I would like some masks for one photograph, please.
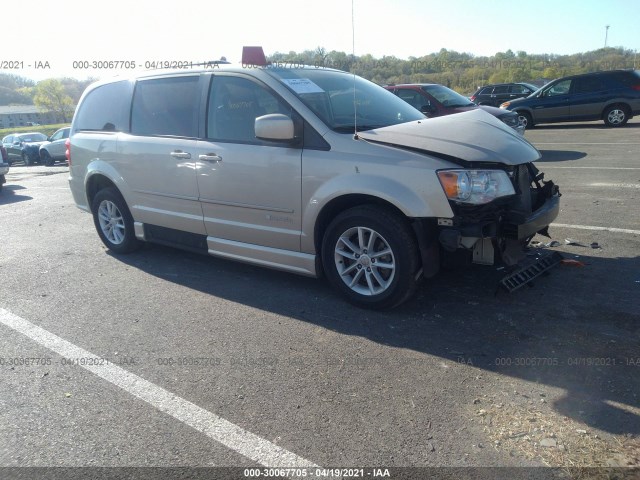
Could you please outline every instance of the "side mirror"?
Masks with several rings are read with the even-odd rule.
[[[258,139],[270,141],[287,142],[293,141],[295,137],[294,132],[294,121],[289,117],[282,114],[270,114],[259,117],[255,119],[255,135]]]
[[[430,101],[427,101],[426,104],[422,105],[420,109],[421,112],[425,114],[432,114],[436,112],[438,110],[431,103]]]

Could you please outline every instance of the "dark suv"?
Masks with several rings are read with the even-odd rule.
[[[552,81],[529,97],[506,102],[500,105],[500,108],[518,112],[521,122],[529,128],[535,124],[546,123],[603,120],[607,127],[618,127],[626,124],[629,119],[640,112],[640,71],[626,70],[614,70],[616,71],[597,72],[566,77]]]
[[[506,101],[527,97],[540,88],[526,83],[506,83],[502,84],[494,84],[481,87],[469,98],[478,105],[485,105],[498,107],[501,104]]]

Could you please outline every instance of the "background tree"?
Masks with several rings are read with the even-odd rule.
[[[65,123],[69,122],[73,114],[75,106],[72,97],[68,95],[61,81],[56,79],[49,79],[39,82],[35,88],[34,103],[42,112],[54,112]]]

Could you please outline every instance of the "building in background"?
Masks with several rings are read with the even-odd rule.
[[[0,129],[5,128],[19,127],[37,124],[43,125],[61,123],[62,118],[54,112],[45,112],[39,111],[37,107],[33,105],[19,105],[15,106],[0,106]]]

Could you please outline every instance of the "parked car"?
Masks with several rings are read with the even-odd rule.
[[[39,148],[39,155],[41,162],[48,166],[54,165],[55,161],[66,161],[65,153],[66,149],[65,141],[69,137],[70,127],[63,127],[58,130],[48,138],[48,143],[42,144]]]
[[[0,191],[2,190],[3,186],[6,182],[6,175],[9,171],[10,165],[8,161],[8,156],[6,150],[3,146],[0,146]]]
[[[504,110],[495,107],[483,106],[479,106],[474,103],[468,98],[461,95],[445,86],[437,84],[403,84],[385,86],[384,88],[392,92],[430,118],[458,113],[476,109],[481,109],[493,115],[521,135],[524,135],[525,127],[520,124],[518,115],[504,115]]]
[[[96,230],[103,243],[116,254],[134,252],[145,240],[314,277],[322,275],[351,302],[366,308],[389,308],[404,302],[415,291],[420,278],[435,276],[445,258],[462,253],[470,262],[491,264],[496,260],[514,264],[514,256],[538,232],[544,232],[559,212],[559,192],[553,182],[543,182],[534,163],[541,155],[532,145],[501,122],[479,109],[427,120],[423,114],[380,86],[347,72],[316,67],[282,68],[275,66],[248,69],[239,64],[201,70],[150,72],[128,79],[103,80],[85,89],[74,116],[68,146],[70,188],[77,207],[92,213]]]
[[[543,123],[603,120],[607,127],[619,127],[625,125],[630,118],[640,113],[640,71],[626,70],[613,70],[615,71],[597,72],[566,77],[554,80],[528,97],[502,103],[500,108],[517,112],[522,122],[528,127]]]
[[[526,83],[504,83],[502,84],[495,84],[479,87],[476,91],[469,99],[478,105],[484,105],[498,107],[505,101],[526,97],[537,91],[539,87]]]
[[[47,142],[47,136],[41,133],[35,132],[28,133],[18,133],[6,136],[2,140],[2,145],[7,151],[9,164],[18,161],[23,161],[25,165],[30,165],[40,160],[39,152],[39,148],[43,143]]]

